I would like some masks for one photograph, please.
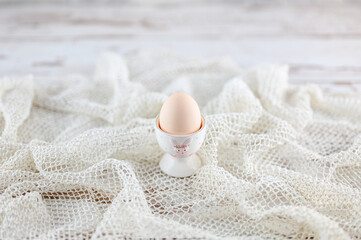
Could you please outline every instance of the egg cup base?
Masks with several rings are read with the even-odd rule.
[[[174,157],[169,154],[165,153],[167,154],[164,154],[159,164],[162,171],[167,174],[173,177],[187,177],[193,175],[201,166],[201,161],[199,157],[195,154],[192,155],[188,157],[184,157],[180,158]]]

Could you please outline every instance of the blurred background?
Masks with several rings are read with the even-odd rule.
[[[124,1],[58,1],[0,0],[0,76],[9,75],[17,76],[32,73],[36,79],[45,80],[60,79],[70,74],[75,73],[91,76],[98,56],[105,50],[122,54],[143,49],[147,50],[168,49],[181,54],[198,57],[214,58],[227,56],[235,60],[241,67],[250,68],[265,63],[282,63],[290,65],[290,82],[295,84],[314,83],[329,91],[355,93],[361,93],[361,1],[261,1],[224,1],[220,0],[202,1],[161,0],[149,1],[132,0]]]

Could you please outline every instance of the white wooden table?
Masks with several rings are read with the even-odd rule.
[[[74,72],[90,75],[98,55],[106,50],[122,53],[137,49],[169,48],[185,54],[208,57],[231,56],[243,67],[250,67],[263,63],[285,63],[290,65],[290,82],[295,84],[306,83],[315,83],[328,90],[339,92],[361,92],[361,3],[356,1],[326,1],[327,5],[318,1],[292,1],[292,5],[286,1],[198,1],[194,2],[186,1],[160,1],[143,4],[138,1],[129,1],[121,3],[115,1],[91,2],[80,1],[74,2],[68,1],[45,3],[41,1],[30,3],[24,0],[15,2],[0,0],[0,76],[33,73],[36,79],[48,79],[59,78]]]

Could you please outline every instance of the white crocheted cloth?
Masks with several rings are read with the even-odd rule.
[[[106,54],[99,61],[95,76],[90,80],[80,76],[73,76],[58,82],[39,82],[28,77],[21,79],[2,78],[0,82],[1,110],[0,126],[2,134],[0,141],[0,239],[114,239],[163,238],[236,239],[361,239],[361,95],[340,95],[324,93],[316,85],[298,86],[288,85],[288,66],[273,65],[263,66],[245,72],[229,59],[205,60],[183,57],[169,52],[133,52],[121,57],[114,54]],[[204,166],[189,178],[174,178],[161,173],[158,163],[163,153],[157,143],[153,127],[154,119],[169,94],[179,91],[186,92],[195,98],[208,122],[205,142],[198,153]]]

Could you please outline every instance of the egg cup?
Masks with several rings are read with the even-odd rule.
[[[159,116],[157,116],[155,123],[155,131],[158,142],[162,150],[166,152],[163,156],[159,164],[162,171],[167,174],[174,177],[187,177],[192,175],[195,171],[201,167],[201,160],[196,154],[203,142],[205,137],[206,129],[206,122],[202,115],[201,120],[201,126],[199,130],[191,134],[185,135],[175,135],[164,132],[161,128],[159,122]]]

